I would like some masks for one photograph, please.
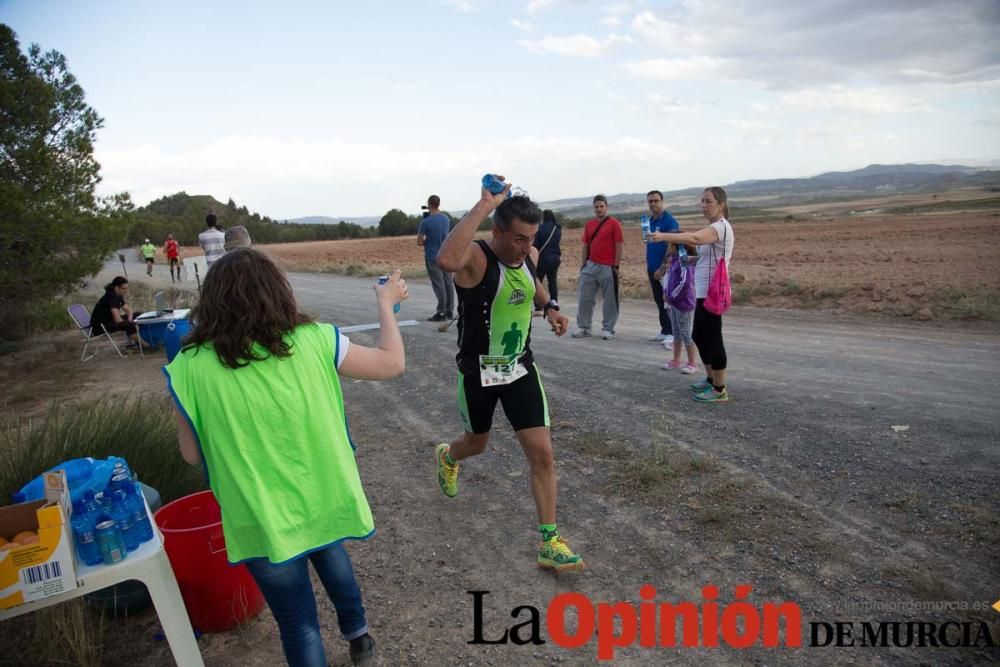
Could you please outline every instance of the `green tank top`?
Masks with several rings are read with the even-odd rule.
[[[484,276],[478,285],[470,288],[456,287],[459,303],[458,341],[459,351],[457,358],[458,367],[465,373],[479,373],[479,355],[504,356],[520,359],[525,366],[533,361],[530,340],[536,273],[535,265],[529,256],[520,266],[506,266],[496,255],[485,240],[476,240],[488,260]]]
[[[335,365],[338,331],[329,324],[301,325],[285,337],[293,354],[283,359],[271,356],[238,369],[225,368],[209,345],[182,350],[164,370],[170,392],[198,438],[209,484],[221,507],[228,560],[234,563],[262,556],[277,564],[340,540],[366,538],[374,532],[373,518],[361,483],[346,422],[341,388]]]

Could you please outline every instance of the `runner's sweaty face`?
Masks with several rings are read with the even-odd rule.
[[[530,224],[515,218],[508,229],[504,231],[495,225],[493,229],[494,242],[494,250],[503,263],[512,266],[519,266],[529,254],[538,228],[538,224]]]

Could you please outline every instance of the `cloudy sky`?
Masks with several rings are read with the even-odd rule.
[[[189,2],[149,3],[0,0],[0,20],[15,29],[24,49],[30,42],[65,53],[92,106],[106,119],[97,146],[106,192],[129,190],[138,204],[180,190],[234,200],[271,217],[377,215],[394,206],[414,213],[432,192],[441,195],[444,208],[465,209],[478,197],[477,181],[487,170],[506,174],[538,200],[728,183],[744,179],[806,176],[882,163],[997,159],[1000,155],[1000,6],[996,0],[832,0],[813,3],[791,0],[586,1],[582,0],[371,2]]]

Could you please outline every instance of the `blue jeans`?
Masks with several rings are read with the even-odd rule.
[[[327,662],[318,621],[316,601],[309,574],[308,561],[311,561],[336,610],[339,628],[345,640],[350,640],[368,633],[368,627],[359,589],[353,571],[349,555],[341,543],[333,545],[279,565],[273,565],[265,558],[248,561],[246,565],[262,592],[278,624],[285,657],[290,667],[326,667]]]

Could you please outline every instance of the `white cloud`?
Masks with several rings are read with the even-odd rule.
[[[397,82],[388,85],[387,88],[389,92],[396,93],[406,93],[415,91],[419,88],[416,84],[409,82]]]
[[[632,29],[653,44],[668,45],[671,50],[679,52],[696,52],[704,47],[707,36],[700,27],[687,25],[683,22],[661,18],[649,10],[635,16],[632,21]]]
[[[510,21],[511,25],[520,30],[524,31],[528,31],[532,30],[533,26],[531,22],[527,21],[523,21],[515,18],[511,18]]]
[[[899,92],[887,91],[883,89],[857,88],[853,89],[838,85],[807,89],[781,94],[780,103],[784,108],[802,111],[835,110],[873,114],[896,114],[931,110],[921,98]]]
[[[697,104],[685,101],[675,97],[670,97],[660,94],[655,93],[647,95],[647,100],[653,109],[662,112],[673,113],[692,110],[698,106]]]
[[[657,80],[690,80],[713,77],[718,77],[723,71],[723,65],[722,61],[705,56],[696,56],[683,58],[660,58],[626,62],[624,68],[635,77]]]
[[[463,13],[469,13],[478,11],[483,6],[483,0],[439,0],[440,4],[451,7]]]
[[[606,55],[610,48],[618,43],[631,41],[630,36],[613,33],[599,40],[584,34],[580,34],[563,37],[551,35],[546,35],[540,40],[518,40],[518,45],[527,50],[534,53],[565,55],[579,57],[597,58]]]
[[[748,0],[737,4],[723,0],[682,0],[666,9],[642,11],[632,19],[631,29],[668,58],[679,59],[705,57],[724,63],[727,79],[758,81],[772,88],[790,90],[856,82],[954,85],[969,81],[992,83],[1000,79],[1000,55],[995,37],[1000,27],[1000,5],[994,0],[968,0],[959,4],[948,0],[924,0],[906,3],[884,3],[867,0],[832,0],[821,3],[805,3],[794,0]]]
[[[529,0],[525,10],[528,15],[533,16],[550,7],[556,4],[556,0]]]
[[[974,120],[974,124],[992,128],[1000,128],[1000,108],[994,108],[992,109],[984,110],[985,112],[982,116]]]
[[[623,24],[625,16],[633,10],[633,5],[638,3],[628,2],[619,2],[613,4],[602,6],[603,16],[600,21],[603,25],[613,28],[618,28]]]
[[[230,197],[260,213],[280,218],[314,214],[341,215],[372,215],[393,207],[410,208],[410,203],[425,201],[429,186],[457,208],[474,202],[477,176],[488,171],[502,172],[538,198],[552,198],[552,193],[573,194],[590,189],[612,187],[605,182],[613,174],[624,174],[629,167],[648,161],[659,163],[687,158],[683,151],[629,137],[608,141],[544,135],[492,141],[437,151],[434,160],[427,160],[426,146],[399,147],[370,142],[318,141],[270,136],[224,136],[204,146],[177,151],[170,145],[144,145],[125,149],[97,150],[102,169],[101,195],[129,189],[138,205],[180,190],[193,194],[210,194],[224,201]]]

